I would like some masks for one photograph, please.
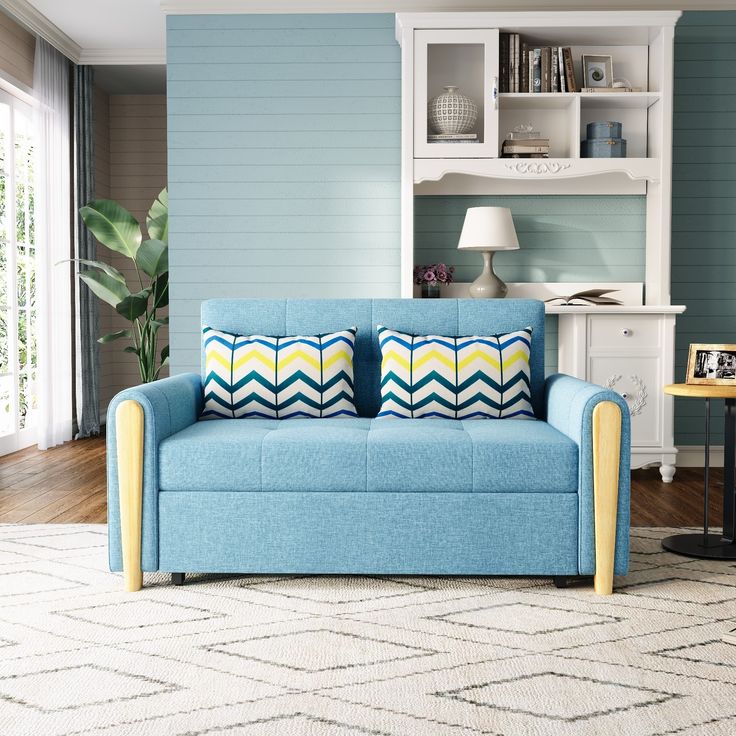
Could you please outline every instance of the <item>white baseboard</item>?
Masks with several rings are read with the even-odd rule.
[[[704,467],[704,446],[694,445],[679,446],[676,461],[676,466],[681,467]],[[722,467],[724,459],[724,447],[719,445],[710,447],[710,467]]]

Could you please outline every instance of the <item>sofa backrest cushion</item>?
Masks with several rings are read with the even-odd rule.
[[[414,334],[438,334],[452,336],[497,334],[532,327],[532,338],[530,360],[530,373],[532,404],[536,416],[542,416],[544,396],[544,303],[534,300],[503,299],[286,299],[215,299],[202,302],[201,325],[236,334],[289,335],[327,333],[345,329],[345,325],[357,326],[354,360],[355,403],[359,416],[376,417],[381,403],[380,386],[381,358],[377,332],[377,325],[386,325],[398,331]],[[204,352],[202,352],[202,368],[204,376]]]

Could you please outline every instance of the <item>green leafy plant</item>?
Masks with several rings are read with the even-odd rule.
[[[145,222],[149,238],[144,241],[140,224],[127,209],[111,200],[96,200],[80,208],[80,213],[87,227],[102,245],[129,258],[134,264],[138,282],[131,288],[122,273],[108,264],[97,260],[75,259],[89,269],[79,272],[79,277],[98,298],[114,307],[117,312],[131,323],[131,327],[102,336],[97,342],[107,343],[120,339],[127,339],[132,343],[124,348],[125,352],[134,353],[137,357],[141,380],[145,383],[156,380],[169,359],[169,345],[164,346],[159,355],[157,349],[158,331],[168,323],[168,317],[159,317],[157,313],[168,305],[168,193],[164,188],[151,207]]]

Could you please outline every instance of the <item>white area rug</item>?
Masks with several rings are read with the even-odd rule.
[[[556,591],[549,579],[191,576],[184,587],[172,587],[167,576],[146,576],[146,588],[138,594],[122,593],[120,576],[107,572],[106,527],[94,525],[1,525],[0,530],[0,736],[147,735],[287,736],[421,736],[473,734],[599,736],[732,735],[736,726],[736,647],[720,641],[736,616],[736,565],[692,560],[662,552],[658,540],[671,530],[635,529],[631,572],[611,598],[595,597],[589,585]]]

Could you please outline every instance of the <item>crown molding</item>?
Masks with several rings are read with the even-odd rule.
[[[558,11],[627,10],[735,10],[736,6],[734,0],[418,0],[317,0],[308,4],[301,0],[161,0],[160,7],[166,15],[265,13],[368,13],[386,12],[391,13],[451,11],[455,12],[476,11]]]
[[[37,10],[26,0],[0,0],[0,7],[13,17],[30,31],[40,36],[75,63],[79,63],[79,59],[82,51],[81,47],[46,17]]]
[[[139,49],[131,48],[129,49],[82,49],[77,63],[81,64],[116,65],[166,65],[166,53],[164,49]]]

